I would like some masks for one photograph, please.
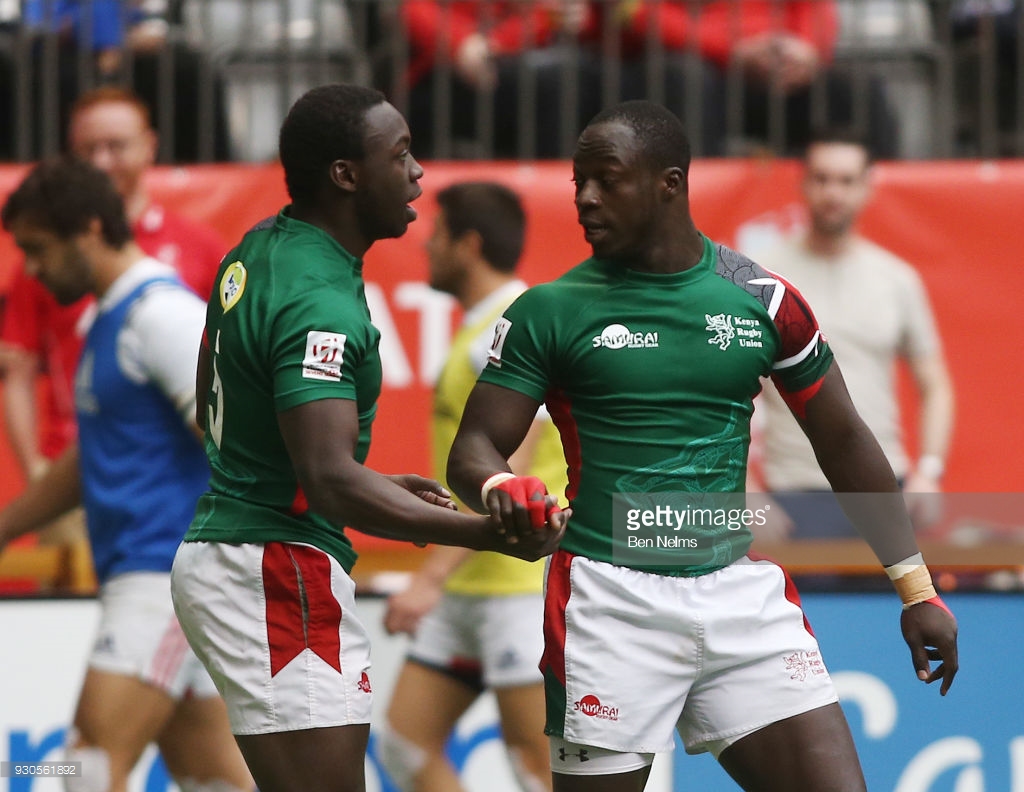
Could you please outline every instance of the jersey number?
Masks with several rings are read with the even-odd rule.
[[[208,416],[207,422],[211,437],[219,450],[221,446],[223,427],[223,415],[224,401],[223,386],[217,366],[217,356],[219,352],[219,343],[220,331],[218,330],[214,346],[214,353],[212,363],[213,378],[212,379],[211,390],[214,397],[214,403],[207,406]]]

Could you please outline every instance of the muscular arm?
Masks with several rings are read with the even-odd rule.
[[[72,444],[49,468],[43,476],[30,483],[24,492],[0,512],[0,548],[15,538],[40,528],[81,503],[81,494],[79,472],[79,457],[77,444]]]
[[[826,375],[818,392],[807,402],[805,416],[797,415],[797,419],[811,443],[820,466],[853,524],[868,543],[883,565],[892,565],[918,552],[910,521],[894,474],[877,441],[854,408],[838,366],[833,364]],[[852,493],[854,497],[843,497],[843,493]]]
[[[462,546],[480,550],[522,553],[533,559],[552,550],[546,544],[540,553],[522,546],[510,546],[492,529],[489,518],[462,514],[427,503],[389,479],[357,462],[354,455],[358,440],[358,418],[355,402],[344,399],[323,399],[298,406],[278,414],[279,426],[297,476],[312,509],[332,521],[377,536],[410,541]],[[556,532],[544,532],[554,538]]]
[[[39,359],[36,354],[9,344],[5,351],[4,404],[4,419],[9,440],[26,479],[32,480],[45,468],[47,461],[39,450],[36,402],[36,384],[39,371]]]
[[[851,521],[868,543],[883,565],[890,566],[911,558],[918,553],[909,516],[893,472],[876,440],[854,409],[837,365],[832,364],[818,392],[807,401],[805,416],[796,416],[811,442],[820,465]],[[901,615],[901,629],[919,679],[927,683],[941,680],[940,695],[946,694],[958,670],[957,623],[932,590],[933,598],[905,607]],[[930,589],[930,578],[923,564],[917,570],[923,572]],[[931,660],[941,661],[932,669]]]
[[[527,435],[539,405],[537,401],[516,391],[487,383],[478,382],[471,393],[449,456],[447,478],[454,491],[469,507],[479,511],[486,510],[480,498],[480,488],[484,481],[496,472],[512,470],[507,461],[520,446]]]

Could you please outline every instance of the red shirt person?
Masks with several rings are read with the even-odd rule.
[[[19,271],[8,294],[0,338],[5,348],[4,411],[9,440],[27,478],[36,478],[75,436],[73,392],[73,377],[81,347],[92,313],[92,297],[62,307],[36,280]],[[146,106],[130,92],[115,88],[102,88],[83,95],[72,110],[67,141],[72,152],[108,173],[122,196],[138,245],[149,255],[177,269],[183,281],[205,299],[212,291],[216,270],[227,246],[216,231],[176,214],[149,199],[143,176],[155,160],[157,141]],[[41,372],[49,376],[46,386],[37,390],[37,378]]]

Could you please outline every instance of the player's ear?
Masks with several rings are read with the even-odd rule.
[[[332,162],[329,168],[329,175],[332,183],[345,192],[355,192],[357,179],[353,161],[349,160],[340,159]]]
[[[687,190],[687,178],[685,173],[682,168],[676,167],[671,167],[666,169],[662,173],[662,183],[665,196],[671,198],[686,194]]]

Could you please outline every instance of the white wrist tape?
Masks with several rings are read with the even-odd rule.
[[[924,563],[922,554],[920,552],[886,568],[886,572],[893,582],[905,609],[921,602],[929,600],[937,596],[929,570]]]
[[[486,505],[488,494],[494,487],[503,482],[516,477],[515,474],[507,471],[502,471],[491,476],[484,482],[481,488],[481,502]]]
[[[903,560],[885,568],[885,570],[890,579],[894,581],[903,577],[917,567],[924,565],[923,555],[919,552]]]

